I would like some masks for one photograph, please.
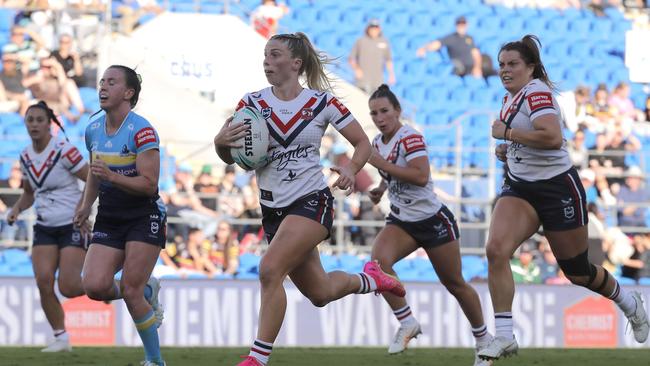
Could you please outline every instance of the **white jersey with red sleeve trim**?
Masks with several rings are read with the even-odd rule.
[[[515,180],[535,181],[549,179],[566,171],[572,166],[565,139],[560,149],[539,149],[527,146],[516,142],[508,141],[507,160],[510,177]],[[538,79],[533,79],[514,96],[508,93],[504,99],[500,115],[501,122],[511,121],[510,127],[518,129],[530,131],[534,130],[533,121],[538,117],[549,114],[558,116],[557,123],[561,123],[560,119],[562,118],[559,105],[550,88],[543,82]]]
[[[246,105],[258,109],[266,121],[269,132],[269,164],[256,170],[262,205],[269,207],[286,207],[298,199],[312,192],[327,188],[320,164],[320,144],[328,124],[340,131],[355,119],[348,109],[335,97],[327,92],[305,89],[292,101],[281,101],[272,93],[272,88],[268,87],[260,91],[246,94],[238,104],[237,111]]]
[[[391,206],[391,213],[400,220],[410,222],[419,221],[429,218],[437,213],[442,205],[433,190],[433,181],[430,175],[426,186],[421,186],[401,181],[379,169],[380,174],[388,186],[388,196]],[[423,156],[429,158],[423,136],[409,125],[403,125],[387,143],[383,142],[381,133],[373,139],[373,146],[384,159],[400,167],[406,167],[408,162],[414,158]]]
[[[77,179],[74,175],[87,163],[76,147],[64,140],[59,142],[53,137],[43,151],[37,153],[31,144],[20,153],[20,161],[24,179],[30,185],[34,192],[37,223],[44,226],[53,227],[71,224],[76,206],[81,196],[82,192]]]

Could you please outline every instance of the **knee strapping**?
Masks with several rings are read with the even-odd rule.
[[[589,287],[595,279],[597,273],[597,269],[594,265],[589,262],[588,257],[588,250],[585,250],[584,252],[572,258],[568,259],[558,259],[557,261],[559,266],[567,276],[572,276],[589,277],[586,287]]]

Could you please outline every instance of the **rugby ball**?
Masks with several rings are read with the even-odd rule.
[[[267,153],[269,144],[269,134],[265,119],[262,116],[257,109],[246,105],[234,114],[231,124],[243,123],[249,126],[244,137],[237,141],[242,147],[231,148],[231,155],[236,163],[243,169],[248,171],[257,169],[266,165],[268,161],[268,157]]]

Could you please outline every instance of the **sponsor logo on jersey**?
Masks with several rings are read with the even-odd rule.
[[[122,156],[131,154],[130,153],[130,152],[126,144],[124,144],[121,149],[120,154]]]
[[[96,231],[92,233],[93,239],[97,239],[108,238],[109,236],[108,234],[103,232]]]
[[[109,148],[113,147],[112,146],[112,142],[111,141],[107,141],[104,146],[104,147]]]
[[[527,99],[531,114],[536,111],[547,108],[554,108],[551,93],[547,92],[535,92],[527,96]]]
[[[261,109],[261,114],[264,119],[267,119],[271,117],[272,113],[272,108],[270,107],[266,107]]]
[[[303,108],[301,111],[301,118],[304,120],[309,120],[313,119],[313,114],[314,116],[313,109],[309,108]]]
[[[297,175],[293,170],[289,170],[289,173],[288,173],[286,178],[282,179],[282,181],[289,182],[296,180]]]
[[[134,138],[137,149],[148,143],[153,143],[157,142],[157,139],[154,131],[153,128],[149,127],[145,127],[140,130],[136,133]]]
[[[76,165],[82,158],[82,156],[76,147],[72,147],[65,155],[65,157],[69,160],[72,165]]]
[[[313,145],[308,145],[304,146],[299,144],[294,148],[290,150],[282,151],[275,150],[271,154],[269,161],[272,163],[278,160],[276,170],[281,171],[285,169],[290,162],[296,162],[300,159],[306,159],[309,155],[314,149]]]
[[[573,201],[573,199],[571,198],[566,199],[568,200],[561,199],[562,204],[565,206],[566,206],[570,205]]]
[[[419,135],[411,135],[403,138],[402,143],[404,144],[406,155],[410,154],[414,152],[420,151],[425,149],[425,145],[424,141],[423,136]]]
[[[328,105],[331,104],[335,106],[339,112],[343,115],[350,113],[347,107],[340,102],[337,98],[333,97],[332,98],[328,103]]]
[[[154,221],[155,222],[151,222],[150,230],[152,234],[157,234],[159,230],[159,223]]]
[[[575,214],[575,212],[574,207],[570,206],[571,207],[565,207],[564,210],[564,214],[565,218],[569,220],[574,218]]]

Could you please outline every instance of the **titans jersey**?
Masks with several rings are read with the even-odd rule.
[[[134,112],[130,112],[115,133],[111,135],[106,134],[106,121],[105,114],[90,123],[86,130],[85,137],[86,146],[91,155],[91,161],[98,159],[104,161],[113,172],[129,177],[133,177],[138,175],[136,168],[136,156],[148,150],[159,149],[159,138],[156,131],[147,120]],[[158,205],[161,212],[165,212],[164,205],[157,194],[151,197],[131,194],[105,181],[101,181],[99,188],[99,209],[106,209],[121,215],[129,215],[138,216],[142,211],[150,212],[151,205]]]
[[[433,182],[430,175],[427,183],[424,187],[401,181],[379,169],[380,174],[388,186],[388,197],[391,204],[391,213],[400,220],[410,222],[423,220],[431,217],[439,211],[442,205],[433,190]],[[426,146],[423,136],[413,128],[404,124],[386,144],[382,140],[382,134],[378,134],[373,141],[373,147],[378,150],[381,156],[391,163],[401,167],[406,167],[409,160],[419,157],[428,157]]]
[[[39,153],[35,152],[31,144],[20,153],[20,161],[24,179],[34,191],[37,224],[49,227],[68,225],[72,223],[75,209],[80,199],[82,192],[79,186],[78,179],[73,175],[85,165],[84,159],[76,147],[66,141],[58,141],[53,136],[44,150]]]
[[[282,101],[275,97],[270,86],[258,92],[250,93],[244,96],[237,106],[237,110],[247,106],[257,108],[266,120],[270,136],[269,153],[269,164],[256,170],[262,205],[269,207],[285,207],[307,194],[324,189],[327,185],[320,164],[320,146],[322,137],[329,123],[336,129],[341,130],[355,119],[347,108],[331,94],[305,88],[294,100]]]
[[[533,148],[516,142],[508,141],[507,160],[510,177],[515,180],[535,181],[549,179],[566,171],[572,166],[566,146],[566,141],[564,140],[561,148],[550,150]],[[505,96],[500,114],[501,121],[512,121],[510,127],[530,131],[534,130],[533,120],[544,115],[551,114],[560,117],[560,108],[549,87],[539,79],[533,79],[514,96],[509,93]]]

